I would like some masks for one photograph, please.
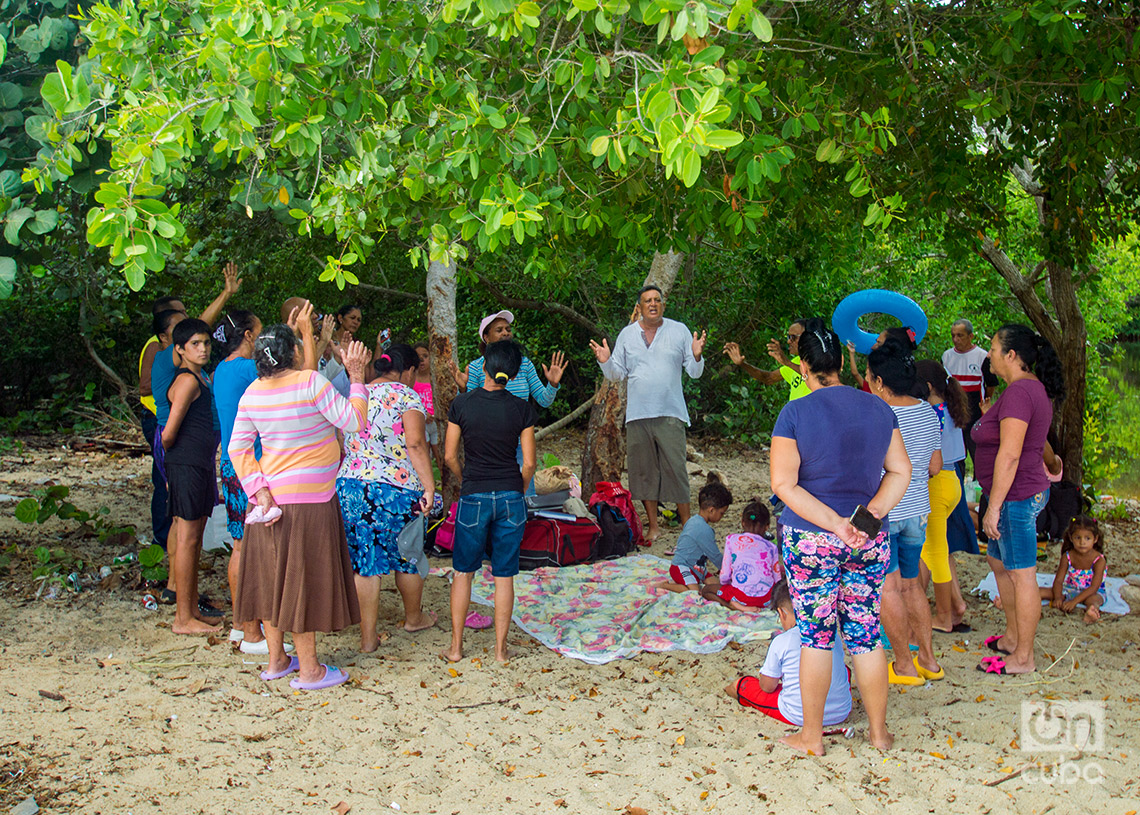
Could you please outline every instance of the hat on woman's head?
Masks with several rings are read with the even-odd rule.
[[[483,318],[479,327],[478,336],[481,340],[485,332],[490,325],[497,319],[504,319],[508,324],[512,324],[515,319],[513,313],[507,310],[503,310],[487,316]]]

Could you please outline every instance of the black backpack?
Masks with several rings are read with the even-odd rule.
[[[595,559],[599,560],[614,559],[626,556],[633,547],[633,534],[628,522],[619,509],[607,503],[599,502],[590,508],[601,530],[601,534],[597,541]]]
[[[1090,505],[1087,499],[1082,495],[1080,487],[1070,481],[1061,481],[1050,486],[1050,494],[1046,506],[1037,519],[1036,526],[1039,537],[1046,537],[1050,540],[1062,540],[1065,532],[1073,518],[1087,511]]]

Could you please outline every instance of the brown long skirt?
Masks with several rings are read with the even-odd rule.
[[[247,526],[240,564],[234,616],[238,620],[263,620],[275,627],[291,633],[323,632],[328,633],[341,630],[361,620],[350,557],[338,501],[335,497],[323,504],[281,504],[282,516],[274,525],[252,524]]]

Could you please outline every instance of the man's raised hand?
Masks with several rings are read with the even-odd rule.
[[[707,331],[702,331],[699,335],[693,331],[692,351],[695,359],[700,361],[707,338]]]
[[[607,339],[603,338],[603,342],[599,345],[595,340],[590,340],[590,349],[594,352],[596,359],[600,364],[604,364],[610,359],[611,353]]]
[[[744,356],[741,352],[738,344],[734,342],[727,342],[723,349],[723,353],[729,357],[731,362],[737,366],[741,365],[745,360]]]
[[[767,347],[768,354],[779,364],[790,367],[790,363],[781,345],[778,340],[773,339],[768,342]]]

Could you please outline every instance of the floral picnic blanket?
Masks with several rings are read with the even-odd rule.
[[[561,568],[545,568],[519,574],[515,580],[516,599],[513,619],[517,625],[544,645],[560,653],[595,665],[632,656],[642,651],[659,652],[678,650],[704,654],[723,650],[731,641],[744,642],[766,641],[781,630],[775,611],[737,612],[701,598],[697,591],[653,593],[649,584],[668,577],[669,561],[650,555],[640,554],[614,560]],[[493,602],[493,580],[488,566],[476,574],[472,589],[472,601],[491,606]]]

